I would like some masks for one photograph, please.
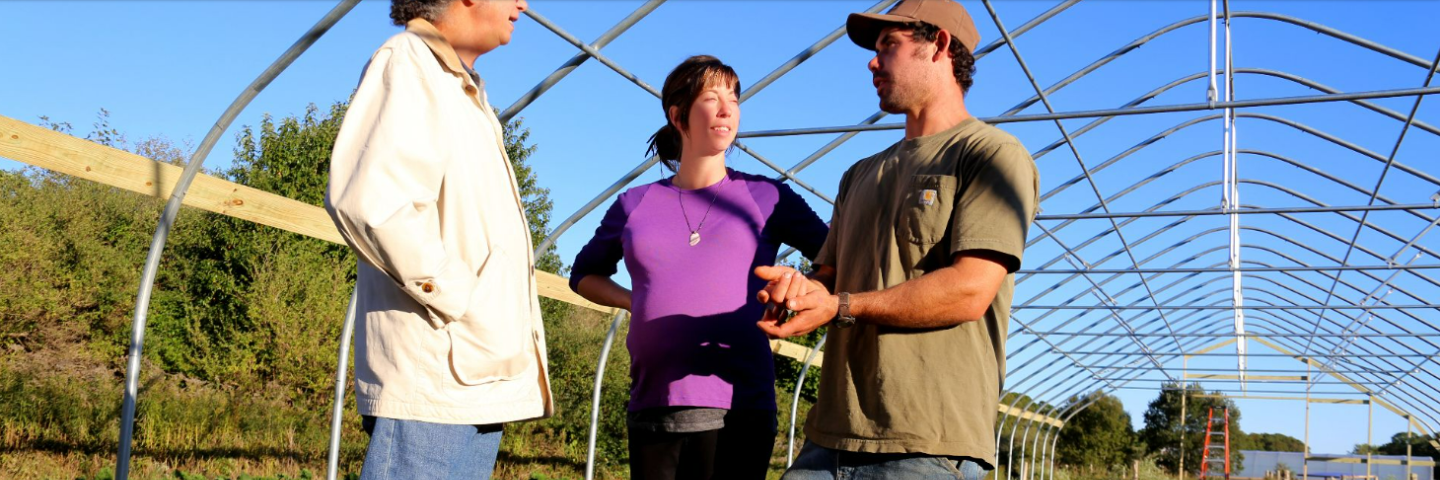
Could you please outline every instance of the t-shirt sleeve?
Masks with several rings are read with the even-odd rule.
[[[955,254],[968,250],[989,250],[1009,257],[1006,262],[1007,271],[1012,273],[1020,268],[1028,229],[1035,216],[1038,197],[1038,174],[1030,154],[1018,143],[1006,142],[981,153],[973,160],[961,163],[959,178],[961,183],[952,215],[951,253]]]
[[[818,217],[805,200],[787,184],[777,184],[778,197],[773,214],[767,221],[767,227],[773,226],[772,231],[778,240],[797,249],[814,263],[830,229],[825,222]]]
[[[570,288],[578,293],[578,285],[581,279],[589,275],[611,276],[618,272],[618,264],[623,255],[622,235],[630,212],[633,206],[637,191],[633,190],[620,195],[607,211],[591,239],[579,252],[573,262],[569,282]]]

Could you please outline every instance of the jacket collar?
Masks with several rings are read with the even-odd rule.
[[[432,23],[422,18],[415,18],[406,23],[406,31],[417,35],[425,42],[442,66],[449,72],[458,76],[469,77],[479,84],[478,76],[462,62],[458,55],[441,33]]]

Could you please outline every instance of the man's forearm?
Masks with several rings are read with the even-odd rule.
[[[982,319],[1006,275],[1004,267],[988,260],[972,257],[960,257],[954,265],[933,271],[920,277],[880,291],[851,293],[851,313],[861,323],[907,328],[940,328]]]

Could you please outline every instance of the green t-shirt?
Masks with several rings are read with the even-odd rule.
[[[859,323],[849,329],[831,328],[825,349],[818,404],[810,411],[805,430],[808,439],[828,448],[857,452],[906,453],[970,457],[994,465],[994,424],[1004,372],[1005,343],[1014,284],[1013,273],[1020,266],[1027,230],[1035,215],[1038,198],[1038,172],[1027,150],[1012,136],[973,117],[945,131],[901,142],[852,166],[842,178],[835,205],[831,231],[815,262],[836,268],[836,291],[862,292],[886,289],[952,264],[956,253],[968,250],[989,250],[1007,257],[1007,276],[982,320],[939,329],[907,329]]]

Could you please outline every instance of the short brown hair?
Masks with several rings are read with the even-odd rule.
[[[394,25],[403,26],[412,19],[419,18],[434,23],[453,0],[391,0],[390,17]]]
[[[682,137],[679,129],[669,121],[669,109],[676,106],[678,111],[676,120],[680,129],[687,128],[689,111],[695,101],[705,89],[719,82],[731,88],[738,95],[740,91],[739,78],[733,69],[715,57],[707,55],[697,55],[688,58],[669,73],[662,88],[662,109],[665,113],[666,125],[658,130],[648,141],[649,145],[646,155],[656,154],[670,170],[677,171],[682,147]]]
[[[969,50],[960,42],[958,38],[952,35],[947,51],[952,60],[953,68],[953,74],[962,91],[967,93],[973,83],[973,77],[975,73],[975,59]],[[909,29],[912,37],[915,41],[934,42],[941,30],[938,26],[925,22],[915,22],[904,26]]]

